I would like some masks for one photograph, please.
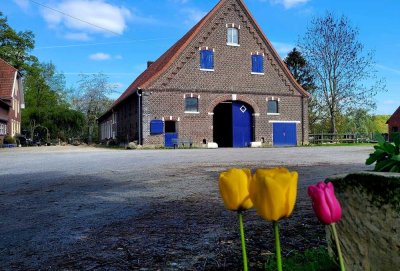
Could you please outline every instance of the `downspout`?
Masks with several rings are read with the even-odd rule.
[[[138,132],[138,145],[142,145],[143,141],[142,143],[142,91],[139,87],[136,92],[136,93],[138,97]]]
[[[305,131],[304,127],[305,123],[304,112],[304,96],[301,96],[301,106],[302,122],[302,126],[301,124],[302,132],[302,146],[304,145],[304,141]]]

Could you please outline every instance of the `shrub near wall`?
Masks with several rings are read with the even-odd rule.
[[[338,230],[341,241],[344,259],[347,270],[357,271],[358,270],[398,270],[400,263],[400,174],[394,173],[363,172],[342,176],[332,177],[327,180],[334,184],[337,197],[342,204],[343,212],[343,216],[341,221],[337,225]],[[327,226],[327,238],[331,253],[335,252],[333,235]]]

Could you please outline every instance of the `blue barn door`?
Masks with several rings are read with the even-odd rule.
[[[169,148],[173,148],[174,146],[175,143],[176,145],[176,141],[178,138],[178,134],[176,133],[165,133],[165,147]]]
[[[169,148],[173,148],[174,146],[175,143],[176,145],[178,138],[177,127],[177,123],[174,121],[165,121],[165,133],[164,137],[165,141],[165,147]]]
[[[234,101],[232,104],[232,115],[233,143],[233,147],[249,147],[252,140],[252,112],[251,107],[243,103]]]
[[[297,142],[296,123],[273,123],[273,145],[276,146],[297,146]]]

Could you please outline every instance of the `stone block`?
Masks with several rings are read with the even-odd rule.
[[[326,179],[334,184],[336,195],[341,204],[343,211],[342,219],[337,224],[337,228],[343,253],[345,265],[347,270],[357,271],[372,270],[398,270],[400,263],[400,173],[393,173],[363,172],[333,177]],[[336,247],[330,227],[327,226],[327,238],[330,254],[336,253]]]

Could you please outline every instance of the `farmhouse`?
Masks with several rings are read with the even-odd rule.
[[[115,139],[122,143],[136,141],[140,144],[155,144],[170,147],[176,142],[189,140],[196,144],[215,142],[221,147],[248,147],[252,142],[263,143],[276,146],[305,144],[308,140],[308,121],[307,110],[309,94],[296,82],[242,0],[222,0],[184,36],[154,62],[148,62],[148,67],[127,89],[114,103],[110,109],[99,118],[100,140]]]
[[[21,130],[21,109],[24,108],[24,98],[22,84],[22,77],[18,70],[13,67],[6,62],[0,58],[0,145],[2,144],[5,135],[15,136],[16,134],[20,134]]]
[[[386,124],[388,124],[388,131],[389,137],[391,140],[393,132],[394,133],[399,133],[400,131],[400,107],[397,108],[397,109],[389,119],[387,120]]]

